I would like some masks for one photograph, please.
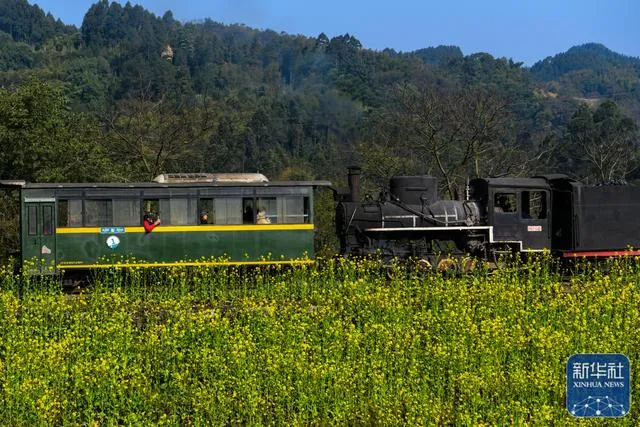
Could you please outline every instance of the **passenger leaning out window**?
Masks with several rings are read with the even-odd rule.
[[[143,225],[147,233],[151,232],[154,228],[160,225],[161,221],[159,217],[150,212],[147,212],[144,217],[143,221]]]

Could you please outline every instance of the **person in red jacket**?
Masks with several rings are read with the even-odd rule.
[[[149,212],[145,214],[143,221],[143,225],[147,233],[151,232],[153,229],[161,223],[160,219],[155,217],[151,212]]]

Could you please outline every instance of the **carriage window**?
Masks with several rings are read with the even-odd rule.
[[[309,198],[300,196],[291,196],[287,197],[283,197],[282,210],[282,219],[284,223],[309,223]]]
[[[242,198],[218,198],[214,200],[214,218],[215,224],[241,224],[243,219],[242,214],[243,213],[242,206]]]
[[[243,212],[243,224],[254,224],[254,217],[256,213],[254,210],[253,198],[243,198],[242,202]]]
[[[200,199],[198,208],[199,216],[199,224],[213,224],[215,219],[215,214],[213,202],[213,199]]]
[[[144,199],[143,202],[143,208],[144,212],[143,212],[145,215],[149,213],[154,214],[152,215],[159,216],[160,214],[160,203],[159,199]]]
[[[195,212],[190,209],[189,199],[185,198],[173,198],[169,200],[170,208],[170,214],[171,218],[169,223],[173,225],[186,225],[195,223]]]
[[[257,209],[256,216],[257,220],[265,221],[260,218],[266,218],[266,223],[272,223],[274,224],[279,222],[278,219],[277,202],[275,197],[271,197],[267,198],[263,197],[257,199]]]
[[[37,235],[37,207],[35,206],[28,206],[28,234],[31,235]]]
[[[517,199],[515,193],[496,193],[494,201],[494,212],[499,213],[513,213],[517,211]]]
[[[524,191],[521,193],[522,203],[522,219],[545,219],[547,211],[546,197],[546,193],[542,191]]]
[[[58,227],[82,227],[82,200],[58,200],[58,210],[57,223]]]
[[[138,224],[142,221],[146,215],[150,213],[153,217],[161,220],[163,225],[171,224],[170,211],[171,199],[165,198],[160,199],[156,198],[144,198],[142,205],[142,211],[143,217],[138,219]]]
[[[113,211],[114,225],[119,226],[134,226],[140,224],[140,199],[131,199],[119,200],[117,199],[113,201]]]
[[[43,235],[52,235],[53,233],[53,211],[51,206],[43,206]]]
[[[112,200],[85,200],[85,222],[87,226],[108,226],[113,225],[112,204]]]

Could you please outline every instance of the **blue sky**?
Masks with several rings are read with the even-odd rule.
[[[348,32],[360,40],[364,47],[379,50],[389,47],[399,51],[409,51],[425,47],[441,45],[458,45],[465,55],[477,52],[487,52],[497,57],[505,57],[531,65],[537,61],[564,51],[575,45],[591,42],[598,42],[619,53],[640,57],[640,0],[436,0],[341,0],[306,1],[302,0],[140,0],[131,1],[160,16],[170,9],[177,20],[186,21],[208,18],[226,24],[241,23],[251,27],[314,37],[323,32],[331,38]],[[28,0],[68,24],[80,26],[85,13],[96,0]]]

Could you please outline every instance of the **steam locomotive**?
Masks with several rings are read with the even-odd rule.
[[[468,181],[465,200],[443,200],[438,198],[437,178],[426,176],[402,176],[391,178],[388,191],[382,191],[376,200],[369,196],[360,201],[359,168],[349,168],[349,191],[339,195],[336,207],[336,231],[340,241],[341,253],[345,255],[362,255],[379,254],[388,259],[417,259],[436,268],[444,268],[468,255],[488,260],[496,260],[501,254],[538,252],[548,250],[562,258],[640,255],[640,235],[640,187],[629,185],[587,185],[560,174],[544,175],[531,178],[481,178]]]

